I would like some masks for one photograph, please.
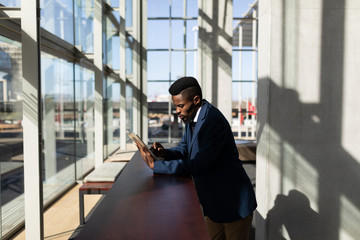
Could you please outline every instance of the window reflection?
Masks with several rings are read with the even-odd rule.
[[[74,43],[73,18],[73,0],[40,0],[41,11],[41,27],[57,36],[62,39],[70,43]]]
[[[88,53],[93,53],[94,49],[93,48],[93,20],[94,16],[93,5],[93,1],[85,0],[76,0],[78,1],[74,1],[75,5],[75,45],[81,47],[81,51]]]
[[[22,69],[21,44],[6,38],[0,36],[0,154],[1,186],[1,210],[0,214],[1,218],[1,231],[0,236],[4,236],[17,224],[24,220],[24,195],[23,142],[22,113]],[[17,208],[17,211],[12,211]]]
[[[76,170],[76,175],[77,179],[82,179],[80,178],[94,167],[94,148],[95,144],[94,139],[94,92],[95,88],[94,73],[91,71],[86,69],[76,65],[75,72],[75,102],[76,124]]]
[[[77,119],[74,110],[74,103],[73,64],[43,53],[41,57],[41,67],[42,72],[41,76],[43,116],[42,120],[43,132],[44,187],[44,202],[45,204],[53,199],[54,193],[58,193],[62,191],[74,182],[75,176],[75,160],[76,152],[74,139],[79,133],[75,128]]]
[[[107,82],[108,82],[107,87],[107,95],[106,100],[107,104],[106,108],[107,114],[107,125],[106,123],[107,131],[107,138],[108,154],[112,153],[120,147],[120,89],[120,83],[116,82],[112,79],[108,77]]]

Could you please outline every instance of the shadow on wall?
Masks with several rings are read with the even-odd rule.
[[[283,36],[289,35],[299,42],[286,41],[290,38],[282,38],[282,60],[278,67],[284,71],[279,79],[270,79],[277,74],[259,80],[258,103],[259,145],[269,150],[264,150],[270,170],[266,179],[266,196],[275,199],[265,203],[261,203],[264,199],[257,199],[263,206],[270,208],[264,219],[257,213],[256,235],[269,239],[289,239],[293,240],[324,239],[328,240],[349,239],[359,239],[360,233],[359,223],[360,215],[360,195],[355,186],[360,182],[359,144],[354,136],[359,136],[360,132],[356,123],[360,117],[359,113],[355,109],[360,98],[354,87],[358,86],[356,76],[360,74],[358,67],[356,71],[357,46],[348,40],[345,45],[344,38],[356,41],[360,33],[358,29],[353,28],[352,32],[344,30],[350,24],[344,20],[355,17],[355,13],[347,9],[347,4],[357,2],[353,0],[319,1],[315,2],[322,2],[321,25],[319,29],[321,37],[321,49],[304,49],[301,45],[304,36],[294,31],[300,27],[288,29],[283,21]],[[310,67],[300,60],[311,59],[310,51],[319,51],[320,55],[318,76],[311,76],[314,85],[319,91],[312,102],[303,102],[300,94],[305,91],[310,95],[310,86],[301,86],[299,76],[307,76],[298,73],[300,67]],[[297,14],[293,23],[297,24],[302,20]],[[291,1],[282,0],[285,7]],[[283,10],[283,14],[289,14],[288,9]],[[295,5],[296,13],[301,12]],[[315,26],[308,26],[311,30]],[[308,69],[311,73],[315,69]]]
[[[270,239],[278,240],[287,239],[282,236],[282,227],[284,226],[291,240],[312,240],[329,239],[326,232],[322,231],[319,214],[311,208],[309,199],[302,192],[295,190],[290,190],[287,196],[280,194],[276,197],[273,208],[268,213],[267,220],[272,221],[273,219],[272,227],[269,231]]]

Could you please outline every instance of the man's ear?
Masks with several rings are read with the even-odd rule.
[[[200,103],[200,97],[197,95],[196,95],[193,100],[195,104],[196,105]]]

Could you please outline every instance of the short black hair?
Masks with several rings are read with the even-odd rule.
[[[192,100],[197,94],[200,98],[201,101],[202,97],[202,93],[201,88],[197,80],[193,77],[189,77],[185,76],[177,80],[170,86],[169,91],[169,92],[172,96],[180,94],[189,100]]]

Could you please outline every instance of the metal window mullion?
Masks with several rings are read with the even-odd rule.
[[[21,13],[22,45],[23,94],[23,118],[22,123],[23,127],[24,169],[24,179],[25,215],[26,239],[44,239],[43,220],[43,185],[42,181],[41,140],[41,90],[40,51],[40,5],[39,0],[21,0],[22,9]]]
[[[238,95],[239,101],[239,111],[240,117],[239,121],[240,121],[239,125],[238,136],[239,140],[242,137],[241,132],[242,125],[241,121],[242,111],[241,107],[242,103],[242,51],[240,51],[239,54],[239,77],[240,81],[238,89],[239,93]],[[243,40],[243,36],[242,29],[243,31],[243,27],[240,23],[239,28],[239,47],[241,50],[242,46]],[[247,134],[247,129],[246,131],[246,136]]]
[[[171,14],[171,7],[172,3],[171,0],[169,0],[169,51],[169,86],[171,83],[171,63],[172,65],[171,58],[171,44],[172,38],[171,29],[172,31],[171,25],[172,21]],[[169,98],[168,105],[169,122],[168,129],[168,141],[170,144],[171,140],[171,114],[172,116],[171,107],[171,102]]]
[[[127,149],[126,148],[126,93],[126,23],[126,13],[125,9],[126,5],[125,0],[119,0],[119,4],[120,8],[119,10],[120,20],[119,30],[120,46],[120,68],[119,72],[120,78],[120,84],[121,88],[120,97],[120,148],[123,150]]]
[[[21,9],[17,7],[0,7],[0,20],[18,19],[22,18],[21,17]]]
[[[102,26],[103,20],[103,7],[102,0],[95,0],[94,3],[94,54],[95,76],[95,132],[95,168],[96,168],[102,165],[104,156],[104,148],[103,150],[104,142],[104,135],[103,102],[103,46],[103,30]]]
[[[182,20],[184,21],[183,36],[184,49],[186,49],[187,48],[186,41],[187,22],[186,20]],[[187,2],[188,1],[184,0],[183,3],[184,4],[183,7],[184,11],[183,9],[183,14],[184,18],[186,18]],[[184,77],[186,74],[186,51],[184,51],[184,55],[183,59],[184,65]]]
[[[256,47],[257,23],[258,22],[254,21],[251,23],[253,24],[252,29],[252,48],[255,49]],[[256,65],[256,52],[253,52],[252,55],[252,79],[256,79],[256,71],[257,71],[255,67]],[[254,112],[251,116],[251,124],[252,122],[251,131],[252,135],[251,136],[252,139],[255,139],[255,127],[254,120],[255,122],[255,117]],[[256,106],[255,100],[256,88],[256,84],[254,81],[252,84],[252,105],[255,106]],[[256,18],[256,10],[254,9],[252,13],[253,18]]]

